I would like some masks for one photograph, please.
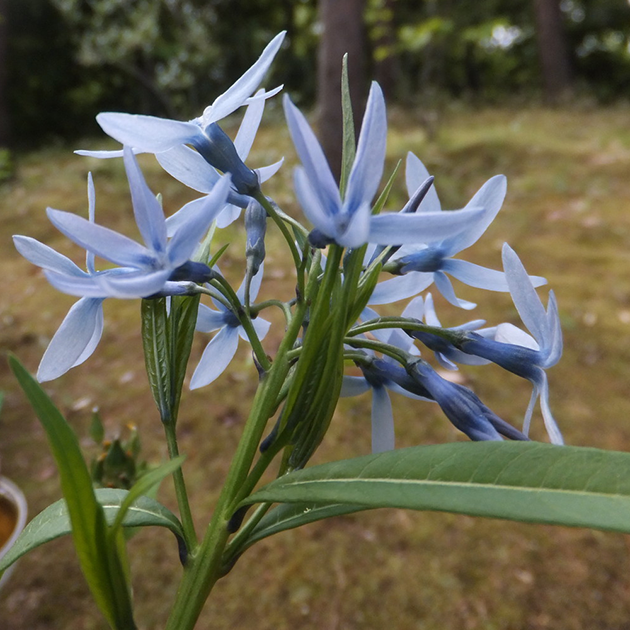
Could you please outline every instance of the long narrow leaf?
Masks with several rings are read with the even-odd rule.
[[[262,488],[242,503],[263,502],[341,504],[362,506],[367,508],[388,507],[444,511],[521,521],[585,527],[630,533],[630,454],[589,448],[555,446],[537,443],[489,443],[462,443],[415,447],[326,464],[288,474]]]
[[[107,528],[103,511],[95,497],[89,472],[81,453],[76,435],[58,410],[40,386],[14,356],[8,358],[12,369],[46,431],[52,452],[59,471],[62,491],[67,503],[75,546],[81,567],[98,606],[113,628],[134,628],[129,590],[123,576],[112,573],[109,558],[116,550],[109,548],[105,533]]]
[[[70,534],[72,530],[66,502],[62,499],[47,507],[31,520],[15,543],[0,562],[0,571],[4,570],[31,550],[64,535]],[[140,496],[135,499],[125,512],[121,526],[128,528],[158,526],[167,528],[176,536],[179,548],[183,545],[184,535],[181,524],[175,515],[155,500],[145,496]],[[97,500],[103,509],[106,520],[110,527],[115,521],[125,499],[130,495],[128,490],[104,488],[95,490]]]
[[[349,176],[355,159],[356,147],[355,130],[352,106],[350,94],[348,74],[348,56],[347,53],[343,56],[342,63],[342,70],[341,87],[343,140],[342,149],[342,160],[340,182],[340,195],[343,200]]]

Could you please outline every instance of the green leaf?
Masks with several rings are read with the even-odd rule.
[[[151,389],[161,417],[163,422],[170,422],[172,418],[170,379],[170,371],[168,357],[166,298],[142,299],[141,311],[142,329],[142,336],[145,358],[146,369]]]
[[[0,562],[0,571],[4,570],[25,554],[39,546],[64,535],[70,534],[72,530],[66,502],[62,499],[48,507],[31,520],[15,543]],[[122,526],[128,528],[158,526],[167,528],[177,537],[179,545],[183,544],[184,534],[181,524],[175,515],[155,500],[144,496],[138,496],[127,509],[122,520]],[[130,494],[128,490],[104,488],[95,490],[96,497],[103,510],[107,522],[110,526],[115,522],[125,500]]]
[[[117,529],[123,525],[127,512],[138,499],[149,492],[153,487],[157,485],[166,477],[181,467],[181,466],[186,457],[182,455],[166,462],[160,466],[141,476],[137,482],[131,488],[121,504],[114,522],[110,528],[115,533]]]
[[[255,543],[262,539],[287,530],[296,528],[316,521],[366,510],[371,508],[363,506],[343,504],[292,503],[290,504],[282,504],[276,507],[263,517],[249,535],[246,543],[242,549],[243,551]]]
[[[186,296],[172,297],[169,319],[170,331],[171,357],[170,364],[172,371],[170,377],[170,407],[173,418],[177,417],[183,384],[190,355],[195,329],[200,298],[200,294],[195,296]]]
[[[529,522],[585,527],[630,533],[630,453],[578,447],[563,447],[537,443],[485,442],[481,443],[461,443],[415,447],[326,464],[288,474],[263,487],[244,501],[242,505],[259,502],[346,504],[368,508],[387,507],[443,511]]]
[[[59,471],[62,491],[67,503],[75,547],[83,573],[98,606],[113,628],[134,628],[129,588],[121,565],[116,568],[117,555],[116,550],[111,548],[107,540],[105,518],[101,507],[96,500],[90,474],[81,453],[77,438],[70,426],[41,387],[15,357],[9,356],[9,362],[15,375],[46,431],[51,449]]]
[[[379,196],[372,210],[372,214],[376,215],[379,214],[387,201],[397,175],[402,164],[402,160],[399,160],[392,174],[386,184],[383,190]]]
[[[343,56],[342,65],[341,92],[342,104],[343,139],[342,152],[342,164],[340,182],[340,195],[343,200],[347,183],[354,162],[356,149],[355,131],[351,99],[349,90],[348,69],[348,57],[347,53]]]

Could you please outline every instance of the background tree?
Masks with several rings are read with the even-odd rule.
[[[565,34],[562,14],[558,0],[535,0],[534,5],[538,46],[542,71],[542,76],[545,96],[548,101],[555,101],[571,92],[572,75]]]
[[[322,31],[318,54],[317,91],[319,123],[319,138],[334,174],[338,179],[341,171],[342,123],[341,100],[341,61],[344,54],[348,54],[349,79],[355,126],[360,127],[366,92],[365,87],[366,46],[363,16],[366,0],[320,0],[319,6]]]

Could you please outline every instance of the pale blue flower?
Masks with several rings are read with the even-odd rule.
[[[193,146],[208,163],[225,173],[229,172],[232,176],[232,185],[238,193],[246,195],[256,194],[259,184],[258,174],[246,167],[231,141],[216,123],[242,106],[266,99],[278,93],[282,86],[268,92],[260,91],[252,96],[270,66],[284,39],[285,32],[281,32],[271,41],[253,66],[224,93],[205,109],[201,116],[188,122],[160,118],[152,116],[107,112],[97,115],[97,121],[106,133],[123,144],[132,147],[134,151],[160,154],[187,144]],[[106,152],[80,151],[81,154],[97,157],[112,157],[118,153]],[[253,124],[247,123],[244,133],[248,135]],[[202,187],[208,188],[207,181]]]
[[[520,329],[510,324],[501,324],[494,339],[486,339],[472,332],[467,334],[467,339],[461,343],[460,348],[463,352],[482,357],[495,363],[507,370],[530,381],[534,387],[525,416],[523,432],[527,435],[536,399],[540,398],[541,409],[546,429],[552,443],[563,444],[562,436],[549,407],[549,394],[547,376],[545,370],[558,362],[562,353],[562,335],[556,299],[553,290],[549,292],[548,306],[545,310],[525,269],[515,252],[505,243],[503,249],[503,264],[511,296],[522,321],[530,332],[531,336]]]
[[[348,248],[356,248],[367,242],[386,245],[394,245],[441,240],[466,230],[482,211],[469,209],[451,213],[388,213],[372,216],[371,204],[379,187],[384,165],[387,127],[385,105],[381,89],[376,83],[372,83],[359,138],[356,154],[343,200],[322,149],[305,118],[286,95],[283,102],[287,121],[292,139],[303,166],[296,168],[294,178],[295,191],[304,212],[315,228],[310,237],[312,244],[321,247],[333,242]]]
[[[404,274],[399,278],[393,278],[378,285],[370,303],[386,303],[416,295],[435,282],[437,288],[449,302],[461,308],[472,309],[476,304],[457,297],[446,273],[472,287],[495,291],[508,291],[508,286],[504,273],[483,267],[470,262],[454,258],[457,254],[471,246],[482,236],[499,212],[506,194],[506,178],[502,175],[497,175],[486,182],[467,204],[465,208],[483,208],[483,212],[477,215],[476,220],[464,231],[427,244],[404,245],[394,256],[389,266],[397,265],[395,273]],[[429,173],[420,160],[411,152],[407,154],[406,177],[407,189],[410,195],[428,179]],[[417,211],[420,214],[440,214],[442,210],[437,191],[432,187],[424,197]],[[543,277],[531,277],[535,287],[547,283]]]
[[[421,389],[412,381],[403,367],[392,359],[386,356],[379,360],[372,351],[363,351],[366,359],[358,364],[364,376],[354,376],[344,375],[340,397],[356,396],[371,390],[372,398],[371,418],[372,436],[372,452],[383,452],[395,448],[394,419],[388,390],[416,400],[428,400],[426,390]],[[379,340],[413,354],[418,354],[412,340],[399,329],[382,329],[371,331]],[[362,317],[371,319],[378,315],[367,308]]]
[[[237,350],[239,337],[249,340],[236,315],[229,309],[217,300],[213,300],[216,309],[212,309],[201,303],[199,307],[196,330],[207,333],[219,330],[206,347],[191,379],[190,388],[195,389],[208,385],[222,374],[233,358]],[[271,324],[262,318],[255,318],[251,322],[260,340],[265,337]],[[256,298],[261,284],[263,273],[263,265],[261,265],[258,273],[253,277],[250,287],[250,297],[252,301]],[[236,294],[242,304],[245,300],[246,278],[241,284]]]
[[[39,366],[36,378],[41,382],[52,380],[64,374],[71,368],[81,364],[91,356],[99,342],[103,332],[103,311],[102,306],[103,298],[90,298],[84,297],[73,305],[47,347]],[[29,237],[17,235],[13,237],[18,252],[32,263],[46,270],[78,278],[89,278],[97,274],[94,265],[94,255],[88,251],[86,258],[86,273],[68,258],[42,243]],[[94,222],[95,200],[93,181],[90,173],[88,177],[88,213],[90,222]]]
[[[112,230],[95,224],[77,215],[49,208],[47,212],[50,220],[62,233],[92,254],[120,266],[116,269],[80,276],[60,269],[45,271],[48,281],[59,290],[68,294],[96,298],[114,297],[121,298],[148,297],[164,291],[165,287],[176,293],[182,293],[181,285],[172,286],[174,280],[201,282],[208,279],[210,271],[206,266],[189,260],[198,246],[199,240],[224,206],[230,185],[229,176],[225,176],[215,187],[211,195],[190,204],[197,211],[189,213],[170,239],[168,238],[165,217],[160,203],[147,186],[136,160],[130,149],[126,147],[124,155],[125,166],[130,187],[134,212],[137,225],[145,244],[140,244]]]

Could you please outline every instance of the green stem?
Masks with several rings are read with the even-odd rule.
[[[197,547],[198,542],[191,510],[182,469],[180,466],[173,474],[173,480],[181,519],[188,551]],[[169,455],[171,460],[179,456],[179,453],[174,423],[164,424],[165,433]]]

